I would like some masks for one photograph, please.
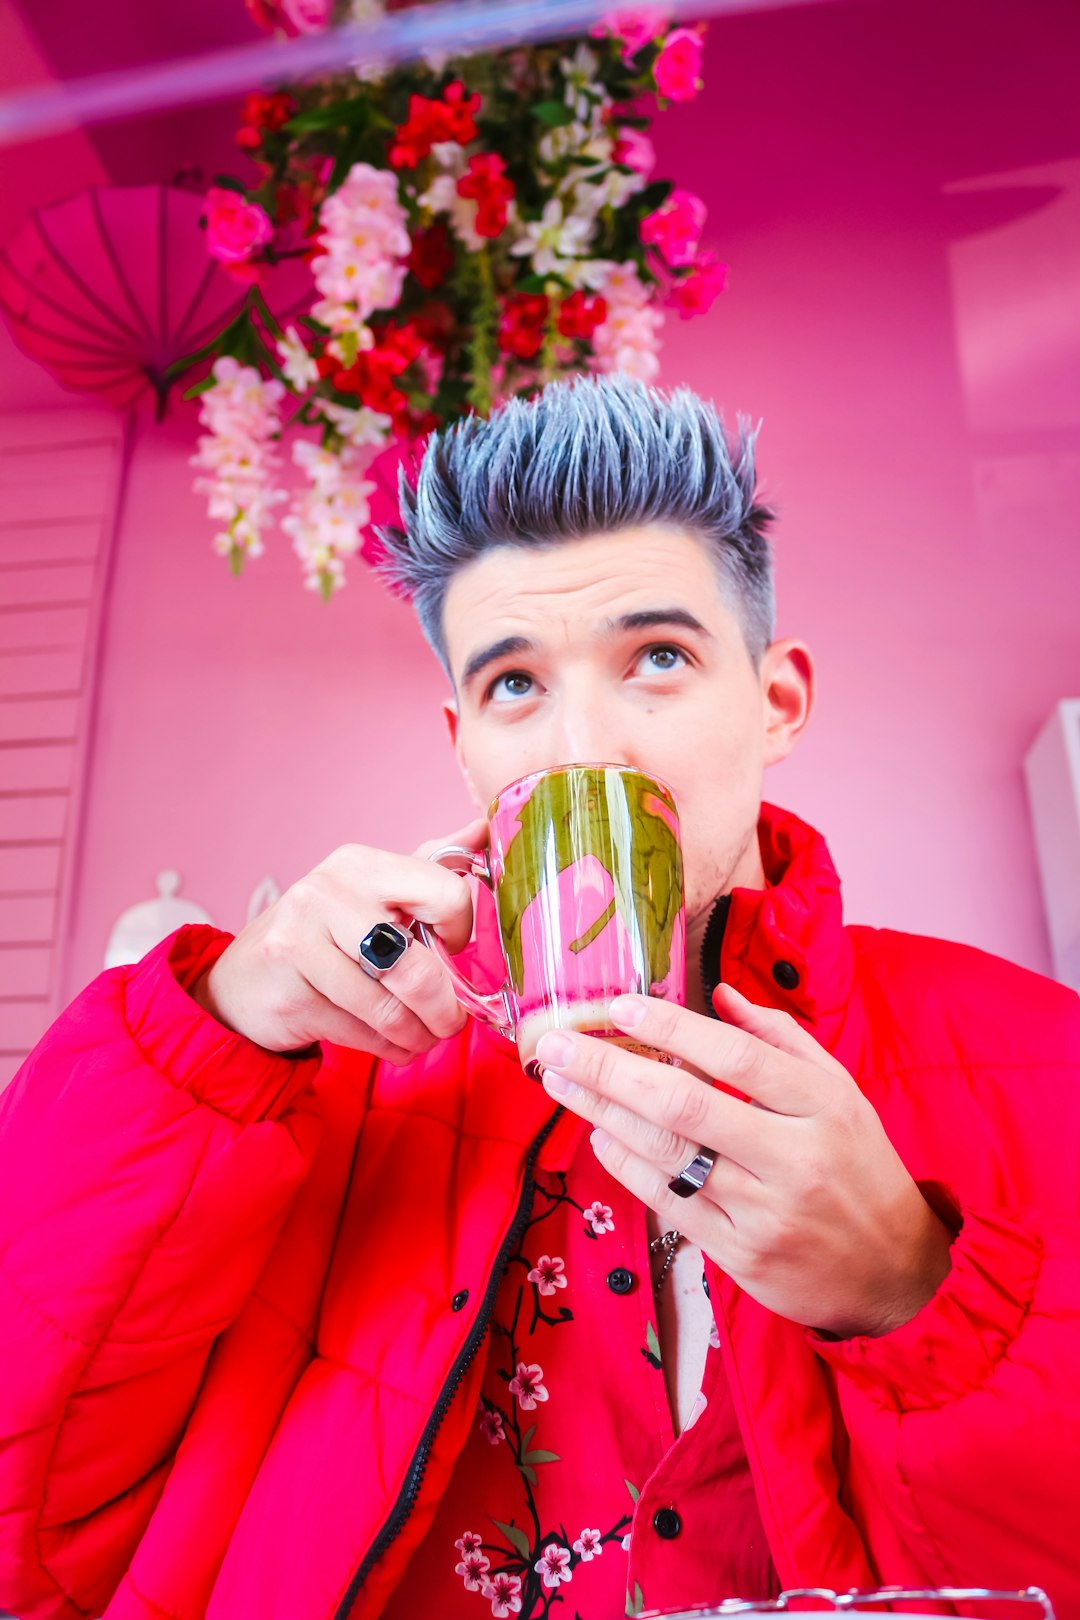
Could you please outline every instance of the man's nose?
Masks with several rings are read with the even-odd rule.
[[[632,740],[623,734],[625,728],[620,725],[611,707],[595,689],[587,686],[567,691],[560,708],[553,742],[561,763],[587,763],[600,762],[621,765],[632,764]]]

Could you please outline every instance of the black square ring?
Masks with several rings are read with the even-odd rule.
[[[382,922],[375,925],[360,941],[358,949],[358,961],[362,969],[372,978],[381,978],[397,963],[413,940],[411,934],[391,923]]]

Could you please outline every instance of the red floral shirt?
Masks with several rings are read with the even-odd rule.
[[[737,1597],[766,1598],[779,1593],[728,1388],[715,1327],[695,1410],[682,1434],[675,1436],[661,1367],[652,1294],[644,1207],[598,1164],[585,1131],[568,1171],[538,1176],[531,1220],[498,1294],[475,1424],[430,1529],[386,1608],[385,1620],[439,1615],[440,1620],[536,1620],[560,1605],[568,1620],[601,1620]]]

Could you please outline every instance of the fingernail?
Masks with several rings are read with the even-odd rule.
[[[560,1096],[567,1096],[573,1088],[573,1083],[565,1076],[552,1069],[544,1068],[541,1074],[541,1080],[546,1090],[555,1095]]]
[[[556,1031],[550,1031],[542,1036],[536,1048],[536,1056],[542,1064],[557,1067],[569,1061],[573,1053],[573,1042],[565,1035]]]
[[[602,1153],[612,1141],[611,1135],[602,1129],[598,1128],[590,1134],[590,1143],[594,1151],[598,1154]]]
[[[647,999],[638,995],[626,994],[614,997],[610,1004],[610,1013],[613,1020],[620,1028],[629,1029],[635,1028],[643,1022],[648,1009]]]

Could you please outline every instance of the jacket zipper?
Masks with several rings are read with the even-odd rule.
[[[700,970],[707,1015],[715,1019],[719,1018],[712,1005],[712,992],[721,981],[721,949],[733,896],[729,893],[718,898],[708,920],[702,939],[700,958]]]
[[[538,1155],[564,1110],[558,1108],[530,1146],[526,1158],[521,1196],[511,1225],[497,1256],[477,1318],[445,1381],[412,1459],[394,1507],[356,1571],[335,1613],[334,1620],[346,1620],[367,1576],[404,1527],[418,1497],[433,1441],[460,1386],[486,1335],[493,1314],[500,1283],[507,1264],[521,1240],[531,1214],[535,1190],[533,1172]]]

